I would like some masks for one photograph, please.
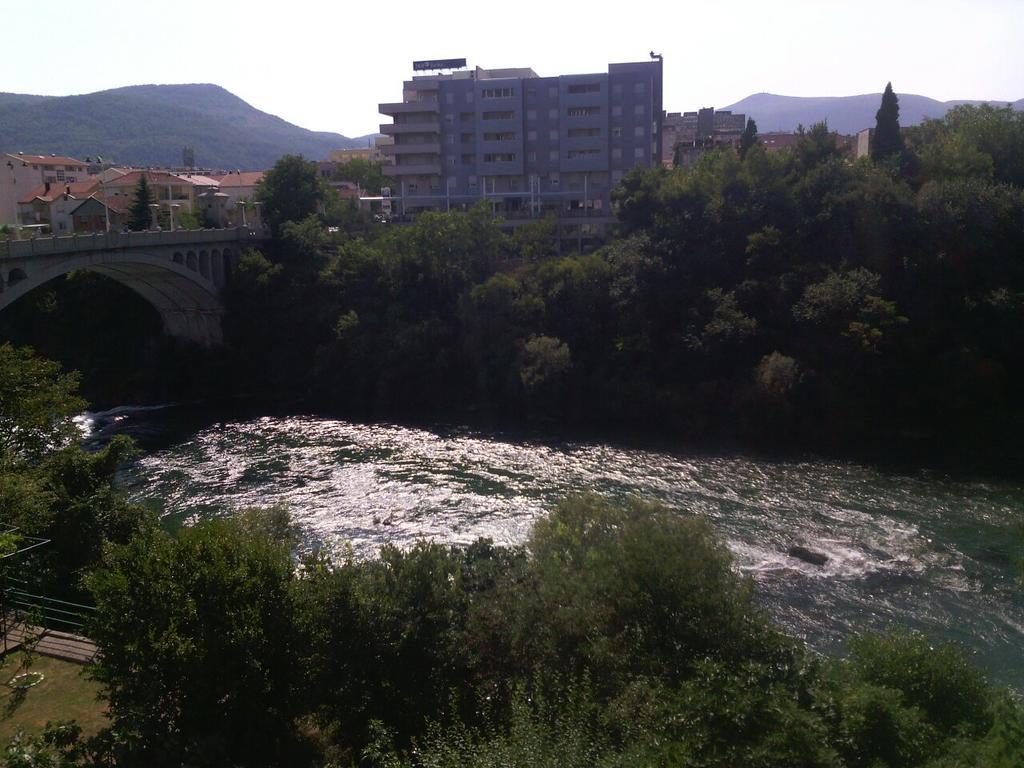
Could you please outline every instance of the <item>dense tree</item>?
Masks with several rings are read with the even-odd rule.
[[[899,107],[898,98],[892,88],[891,83],[887,83],[879,108],[876,114],[876,123],[871,151],[872,157],[877,160],[898,156],[903,152],[904,144],[900,130],[899,119]]]
[[[288,155],[281,158],[259,183],[256,190],[256,198],[263,204],[263,215],[276,235],[285,222],[298,222],[322,211],[327,189],[313,162],[305,160],[302,156]]]
[[[383,163],[370,161],[360,158],[355,158],[347,162],[336,166],[332,173],[332,178],[337,181],[347,181],[355,184],[368,195],[380,195],[382,187],[393,187],[393,181],[385,175]]]
[[[141,173],[134,194],[132,202],[129,208],[127,224],[128,228],[134,231],[141,231],[148,230],[152,223],[152,216],[150,205],[155,201],[149,187],[146,173]]]
[[[95,671],[111,707],[113,750],[118,764],[162,766],[280,765],[289,763],[295,734],[292,721],[295,703],[290,586],[294,571],[281,515],[250,513],[186,528],[174,536],[155,529],[143,530],[125,545],[108,550],[102,565],[88,580],[98,611],[89,629],[104,659]]]
[[[740,138],[739,153],[741,158],[744,158],[749,150],[758,143],[758,135],[756,121],[751,117],[749,117]]]
[[[85,403],[77,394],[79,382],[78,375],[62,373],[59,364],[39,358],[28,348],[16,348],[8,343],[0,344],[0,468],[22,461],[36,462],[49,452],[70,444],[79,434],[72,418],[84,409]]]

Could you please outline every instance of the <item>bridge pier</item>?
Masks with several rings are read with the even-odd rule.
[[[165,309],[159,310],[166,334],[175,338],[191,341],[206,347],[222,345],[223,341],[223,335],[221,321],[223,312],[194,309],[183,310],[179,309]]]

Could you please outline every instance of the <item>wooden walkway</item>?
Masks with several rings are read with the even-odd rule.
[[[97,654],[97,648],[93,641],[82,636],[50,629],[31,628],[34,635],[41,632],[41,636],[35,648],[38,654],[82,664],[92,663],[95,659]],[[10,624],[5,639],[7,652],[13,651],[20,647],[26,635],[25,624]],[[1,652],[4,646],[0,646]]]

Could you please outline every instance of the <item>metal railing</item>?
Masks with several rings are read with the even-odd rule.
[[[35,237],[24,240],[5,239],[5,248],[0,249],[0,258],[21,258],[42,255],[164,246],[230,242],[246,242],[265,239],[266,235],[262,230],[240,227],[236,228],[164,231],[112,232]]]
[[[87,622],[96,612],[96,607],[31,593],[26,589],[28,582],[9,575],[6,580],[10,585],[4,591],[4,608],[6,612],[13,612],[19,618],[30,617],[41,624],[43,629],[56,629],[81,634]]]

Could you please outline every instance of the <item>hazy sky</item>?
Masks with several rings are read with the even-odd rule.
[[[352,1],[178,0],[158,3],[145,0],[105,0],[85,4],[68,0],[0,0],[5,32],[0,54],[0,91],[54,95],[85,93],[128,84],[206,82],[219,84],[259,108],[307,128],[359,135],[378,130],[377,102],[401,100],[401,81],[410,75],[412,60],[465,57],[473,67],[529,66],[543,76],[605,70],[608,61],[646,60],[651,49],[665,56],[665,108],[672,111],[725,106],[758,91],[801,96],[846,95],[881,91],[889,79],[898,93],[916,93],[943,100],[967,98],[1013,101],[1024,97],[1024,0],[743,0],[648,2],[521,0],[503,3],[423,0]]]

